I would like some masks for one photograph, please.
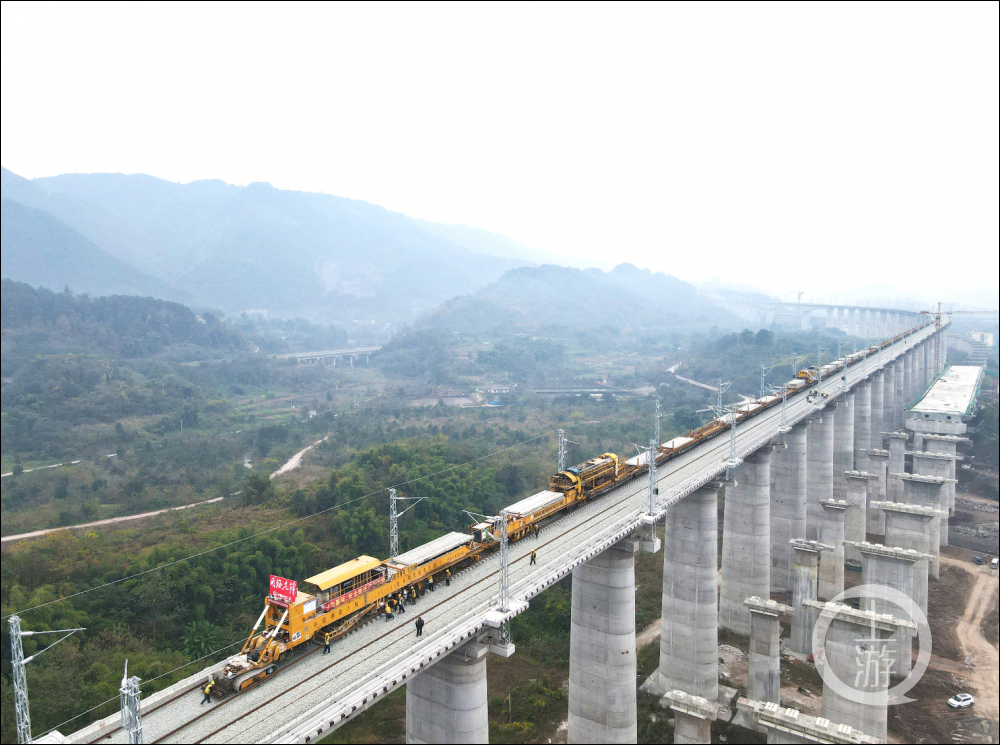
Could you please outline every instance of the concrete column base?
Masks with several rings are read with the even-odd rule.
[[[487,649],[477,642],[469,642],[406,684],[406,742],[415,744],[430,743],[489,743],[489,735],[486,661]]]

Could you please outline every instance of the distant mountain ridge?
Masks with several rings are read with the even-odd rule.
[[[503,236],[466,227],[435,225],[369,203],[322,194],[279,190],[261,182],[242,187],[215,180],[178,184],[144,175],[102,174],[72,174],[29,180],[2,169],[2,197],[50,215],[108,256],[161,283],[165,297],[237,311],[251,308],[331,322],[360,318],[407,322],[453,296],[472,292],[499,278],[509,269],[530,265],[531,249]],[[42,257],[14,256],[11,278],[53,287],[56,280],[46,280]],[[70,285],[78,292],[103,292],[88,274]],[[35,267],[29,276],[15,273],[29,263]],[[52,274],[62,277],[57,266],[49,267]],[[20,216],[12,214],[12,229]]]
[[[182,301],[187,294],[103,250],[64,222],[45,211],[31,208],[3,196],[0,209],[0,271],[4,279],[13,279],[54,290],[61,290],[67,286],[76,291],[99,295],[130,294]]]
[[[732,323],[734,319],[700,294],[692,285],[668,275],[638,268],[630,264],[621,264],[610,272],[593,269],[582,270],[550,265],[512,269],[495,282],[473,294],[452,299],[418,319],[417,326],[469,333],[529,331],[555,326],[576,329],[611,327],[676,328],[682,325],[705,327],[721,323]]]

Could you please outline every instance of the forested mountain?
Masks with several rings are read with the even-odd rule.
[[[581,270],[549,265],[520,268],[509,271],[498,281],[471,295],[454,298],[421,318],[417,325],[470,333],[483,333],[516,330],[528,331],[548,326],[579,328],[656,328],[705,327],[733,320],[708,301],[702,298],[693,286],[668,275],[641,270],[630,264],[622,264],[609,273],[594,269]]]
[[[0,239],[0,265],[3,277],[60,290],[66,286],[94,294],[114,294],[127,293],[183,300],[184,293],[103,250],[64,222],[45,211],[28,207],[4,197],[2,201],[2,235]]]
[[[0,284],[0,324],[3,330],[3,369],[6,376],[12,368],[42,355],[71,352],[81,354],[101,353],[118,359],[153,355],[172,345],[192,345],[231,353],[249,350],[250,344],[239,331],[209,315],[207,319],[199,320],[189,308],[174,302],[133,296],[116,296],[92,298],[48,291],[4,278]]]
[[[242,188],[213,180],[180,185],[144,175],[72,174],[28,181],[5,169],[2,173],[2,197],[50,213],[104,252],[186,294],[193,301],[232,311],[265,308],[276,315],[297,316],[328,322],[364,318],[388,321],[410,320],[448,298],[473,291],[499,278],[506,270],[529,263],[522,256],[531,250],[501,236],[459,227],[433,226],[369,203],[321,194],[280,190],[260,182]],[[42,277],[6,271],[3,276],[54,286]],[[5,237],[28,213],[23,211],[2,222]],[[87,281],[69,283],[76,291],[97,292]],[[24,267],[31,259],[13,254],[11,267]],[[487,255],[492,246],[504,255]]]

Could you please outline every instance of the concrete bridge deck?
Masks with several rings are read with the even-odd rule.
[[[490,633],[497,593],[498,558],[494,556],[456,575],[450,588],[441,586],[387,624],[378,618],[334,645],[331,656],[309,651],[262,685],[217,703],[200,707],[197,689],[209,671],[203,671],[175,687],[171,693],[150,698],[144,705],[143,719],[145,742],[310,742],[324,736],[401,685],[407,683],[471,639]],[[646,524],[648,479],[639,477],[544,528],[539,539],[527,538],[511,546],[510,576],[514,604],[511,616],[521,611],[534,596]],[[672,460],[658,470],[657,518],[663,516],[667,508],[723,473],[730,455],[730,439],[725,433]],[[738,456],[747,457],[778,436],[782,423],[781,406],[762,412],[737,428]],[[848,389],[936,333],[932,324],[915,329],[905,342],[853,366],[845,374]],[[125,733],[117,728],[118,717],[109,718],[68,737],[69,742],[126,742]],[[789,427],[815,413],[817,407],[808,399],[816,388],[788,398],[784,426]],[[841,378],[832,378],[820,384],[828,406],[842,394]],[[417,639],[412,625],[418,613],[427,622],[424,638]],[[538,550],[538,564],[530,567],[528,560],[531,549]]]

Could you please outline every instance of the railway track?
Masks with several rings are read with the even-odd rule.
[[[249,741],[266,737],[266,729],[296,710],[315,706],[320,689],[331,688],[340,696],[345,690],[362,688],[387,660],[411,650],[405,646],[413,637],[405,631],[409,625],[396,622],[388,631],[374,635],[365,643],[315,671],[299,670],[304,677],[289,682],[289,686],[269,682],[229,696],[211,708],[188,717],[194,707],[187,703],[172,712],[170,706],[199,688],[195,685],[144,711],[145,725],[160,717],[159,727],[145,729],[153,742],[204,742],[212,740],[232,728],[223,739]],[[626,511],[641,510],[639,492],[631,481],[622,482],[578,508],[549,518],[545,527],[550,530],[566,519],[573,522],[535,546],[540,550],[562,541],[561,554],[573,553],[584,543],[594,539],[603,529],[621,523],[617,514],[595,534],[593,524],[631,502]],[[699,445],[704,446],[673,454],[660,467],[675,486],[712,462],[725,460],[729,437],[719,436],[724,430],[705,438]],[[496,581],[498,567],[493,567],[464,587],[452,589],[442,601],[419,610],[425,615],[457,601],[455,613],[472,613],[489,601],[482,589],[484,583]],[[774,428],[781,414],[778,406],[770,406],[740,421],[739,441],[748,441]],[[525,574],[523,565],[530,557],[525,553],[511,560],[512,568],[521,564],[519,583],[534,581],[538,574],[551,573],[553,560],[548,560],[534,573]],[[798,421],[804,410],[814,408],[805,390],[788,400],[788,416]],[[282,673],[296,668],[320,649],[313,647],[279,669],[273,676],[288,680]],[[221,715],[222,723],[208,719],[223,706],[229,707],[237,699],[246,702],[246,711],[237,710]],[[825,379],[814,389],[839,395],[836,381]],[[859,364],[848,372],[848,386],[866,374]],[[107,742],[115,738],[119,728],[92,742]],[[355,645],[371,635],[371,625],[366,623],[357,631],[370,630]],[[591,506],[595,511],[576,520],[577,515]],[[443,613],[444,627],[456,617]],[[529,543],[532,539],[526,538],[513,545]],[[239,697],[255,693],[248,701]],[[246,720],[256,714],[258,721]],[[173,715],[174,721],[161,719]],[[200,722],[202,727],[192,730]],[[322,700],[327,694],[319,693]]]
[[[288,687],[283,687],[271,681],[319,651],[320,647],[314,647],[281,668],[260,685],[228,696],[204,711],[151,741],[155,743],[178,742],[202,743],[207,741],[251,715],[262,706],[272,703],[294,691],[300,694],[286,703],[291,705],[314,692],[318,686],[300,690],[305,686],[334,667],[348,663],[359,654],[400,631],[401,626],[396,626],[309,676]],[[275,686],[274,695],[238,716],[227,720],[225,724],[200,737],[184,739],[182,733],[240,697],[263,686]],[[544,542],[538,544],[537,550],[542,550],[570,534],[582,529],[617,509],[635,497],[631,494],[606,505],[602,503],[614,493],[610,492],[591,502],[603,508],[585,519],[550,537]],[[421,610],[421,615],[448,604],[488,582],[495,582],[499,570],[495,569],[437,603]],[[179,698],[201,690],[194,688],[170,698],[144,714],[144,720]],[[411,636],[406,634],[378,649],[383,652],[411,640]],[[511,560],[511,565],[529,561],[529,554]],[[93,742],[106,742],[121,729],[118,729]],[[565,519],[569,515],[564,514],[552,519],[550,525]]]

